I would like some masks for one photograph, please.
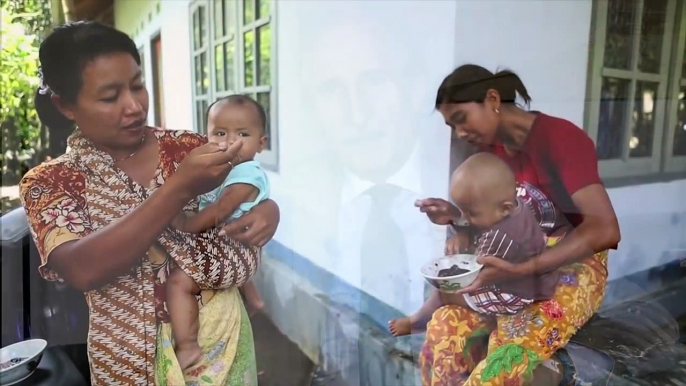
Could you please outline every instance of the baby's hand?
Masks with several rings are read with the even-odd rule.
[[[458,232],[447,240],[445,248],[445,255],[452,255],[461,253],[467,251],[469,247],[469,239],[468,235],[464,232]]]

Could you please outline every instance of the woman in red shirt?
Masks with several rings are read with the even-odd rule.
[[[553,299],[534,303],[516,314],[500,316],[492,320],[473,311],[453,306],[445,306],[437,310],[428,324],[426,340],[421,356],[422,381],[424,385],[488,385],[519,384],[528,379],[535,367],[565,345],[575,333],[596,311],[603,300],[607,275],[607,250],[616,247],[620,239],[619,227],[611,202],[599,177],[595,146],[586,133],[569,121],[522,109],[515,102],[517,94],[528,104],[531,100],[525,87],[517,75],[509,71],[501,71],[495,74],[477,65],[462,65],[445,78],[437,93],[436,107],[459,139],[471,143],[480,150],[494,153],[508,163],[514,171],[518,182],[518,194],[535,213],[552,246],[539,256],[521,264],[516,264],[494,257],[482,258],[484,267],[474,283],[461,292],[472,292],[478,288],[559,269],[561,277]],[[460,210],[442,199],[426,199],[417,203],[419,207],[435,224],[454,225],[459,223]],[[469,227],[456,227],[459,231],[450,244],[465,246],[469,236]]]

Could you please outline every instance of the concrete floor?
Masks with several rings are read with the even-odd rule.
[[[614,366],[607,385],[626,386],[630,385],[651,386],[686,386],[686,314],[669,309],[670,304],[683,302],[682,294],[686,284],[686,280],[680,280],[671,287],[678,290],[670,296],[671,291],[665,291],[663,295],[654,294],[632,301],[625,302],[600,311],[594,318],[573,340],[578,343],[602,351],[613,358]],[[333,386],[341,384],[339,379],[318,369],[288,338],[281,334],[266,316],[260,315],[253,318],[260,386],[282,385],[293,386]],[[577,367],[580,373],[587,373],[594,364],[580,363],[582,368]]]
[[[663,282],[662,291],[649,294],[636,300],[624,302],[600,311],[593,318],[573,339],[577,342],[604,352],[614,359],[614,367],[608,385],[625,385],[686,386],[686,315],[683,295],[686,290],[686,277],[681,274]]]
[[[297,346],[281,333],[264,314],[258,314],[251,318],[255,342],[259,386],[309,386],[312,382],[312,376],[315,365],[300,350]]]

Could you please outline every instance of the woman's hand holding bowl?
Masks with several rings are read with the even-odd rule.
[[[473,292],[482,287],[500,284],[509,281],[525,277],[530,275],[529,267],[528,263],[534,260],[533,259],[524,263],[516,264],[494,256],[481,256],[477,258],[477,262],[483,265],[475,281],[471,284],[459,290],[458,293],[468,293]]]

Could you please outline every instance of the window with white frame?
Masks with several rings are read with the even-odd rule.
[[[586,116],[586,127],[591,138],[595,139],[601,174],[605,178],[615,178],[641,176],[659,173],[686,172],[686,11],[686,0],[595,0],[592,33],[588,95],[589,105]]]
[[[246,94],[252,96],[265,108],[268,117],[267,128],[268,142],[265,150],[260,156],[260,160],[268,167],[277,168],[277,134],[275,122],[275,105],[276,96],[273,90],[275,69],[274,57],[275,51],[273,35],[274,31],[274,2],[270,0],[205,0],[192,3],[190,15],[191,19],[191,40],[194,114],[197,132],[206,133],[206,110],[210,103],[218,98],[233,94]]]

